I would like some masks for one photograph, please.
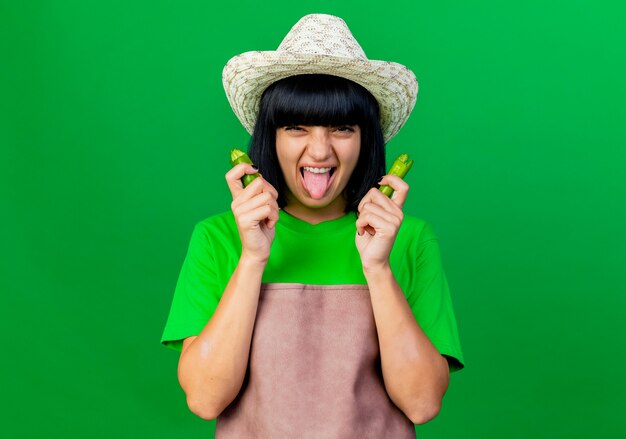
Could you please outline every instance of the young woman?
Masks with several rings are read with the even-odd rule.
[[[451,372],[465,367],[450,296],[434,231],[426,221],[402,213],[409,185],[397,176],[385,175],[384,145],[402,126],[414,105],[417,89],[415,78],[407,68],[393,63],[367,60],[342,20],[332,16],[315,14],[299,20],[276,52],[250,52],[231,59],[224,70],[225,89],[233,110],[252,135],[249,153],[257,168],[241,163],[225,174],[233,199],[231,211],[205,219],[195,226],[161,343],[180,351],[178,376],[191,410],[203,419],[217,419],[216,437],[319,438],[415,438],[414,425],[424,423],[438,414]],[[243,188],[241,177],[259,171],[262,176]],[[385,183],[396,191],[390,199],[376,188]]]

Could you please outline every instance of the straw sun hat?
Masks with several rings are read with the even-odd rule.
[[[418,84],[414,73],[405,66],[392,62],[369,60],[343,20],[335,16],[323,14],[310,14],[300,19],[287,34],[276,51],[250,51],[231,58],[224,68],[222,79],[227,98],[236,115],[247,131],[252,134],[259,108],[259,104],[262,93],[271,84],[286,77],[303,74],[330,74],[351,80],[365,87],[378,101],[381,113],[381,124],[385,142],[387,142],[397,133],[407,120],[415,104],[418,90]]]

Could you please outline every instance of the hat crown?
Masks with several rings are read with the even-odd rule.
[[[277,50],[279,52],[310,54],[356,59],[367,60],[365,53],[352,34],[345,22],[341,18],[325,14],[310,14],[301,18],[292,28],[282,41]]]
[[[276,51],[249,51],[233,57],[228,61],[223,70],[222,80],[229,103],[244,127],[249,133],[253,134],[264,91],[272,84],[289,76],[313,74],[326,74],[345,78],[359,84],[369,91],[379,104],[381,129],[385,143],[394,137],[407,120],[415,104],[418,91],[418,84],[414,73],[404,65],[385,61],[368,60],[363,50],[341,18],[325,14],[311,14],[303,17],[293,26]]]

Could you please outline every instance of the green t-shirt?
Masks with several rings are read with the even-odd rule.
[[[197,223],[193,230],[187,254],[180,272],[167,322],[161,340],[161,344],[181,352],[183,338],[198,335],[212,316],[238,262],[241,252],[241,243],[232,211],[205,218]],[[270,257],[263,275],[262,283],[297,283],[311,285],[366,285],[358,250],[355,245],[356,215],[351,213],[337,219],[313,225],[292,216],[280,209]],[[438,240],[432,228],[426,221],[406,214],[390,255],[391,268],[419,325],[442,355],[447,355],[451,372],[463,369],[464,363],[448,283],[442,266]]]

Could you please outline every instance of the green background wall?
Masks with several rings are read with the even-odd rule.
[[[408,150],[416,159],[406,211],[429,221],[438,233],[467,363],[466,369],[453,376],[439,417],[417,429],[419,438],[557,438],[624,437],[626,278],[625,247],[626,77],[626,7],[622,1],[436,1],[211,2],[207,1],[2,1],[0,5],[0,249],[0,306],[2,401],[0,436],[8,438],[137,438],[211,437],[212,425],[189,413],[176,377],[178,355],[158,344],[194,223],[230,207],[224,176],[229,148],[246,146],[248,137],[228,105],[221,84],[221,68],[231,56],[249,50],[274,50],[291,26],[306,12],[327,12],[344,18],[371,59],[395,60],[415,70],[420,86],[417,104],[408,124],[388,146],[389,157]]]

